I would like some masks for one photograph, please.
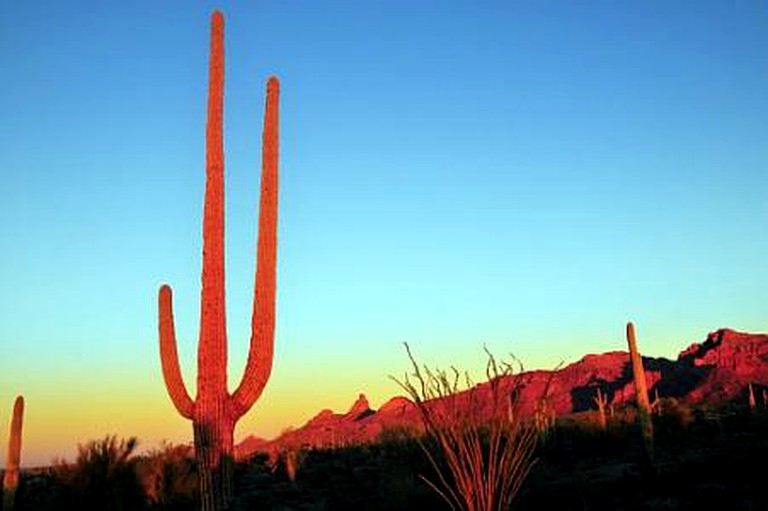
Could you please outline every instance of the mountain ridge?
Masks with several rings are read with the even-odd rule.
[[[704,404],[719,405],[734,401],[747,402],[748,385],[752,384],[760,391],[768,389],[768,334],[753,334],[722,328],[710,333],[703,342],[691,344],[680,352],[675,361],[660,357],[643,357],[649,393],[664,398],[674,398],[682,404],[692,406]],[[599,388],[610,405],[623,405],[635,399],[629,353],[621,350],[588,355],[559,369],[526,371],[510,376],[502,376],[505,388],[518,387],[518,411],[523,416],[531,416],[544,399],[548,408],[558,416],[577,414],[595,409],[594,398]],[[371,408],[365,394],[361,393],[346,413],[336,413],[329,409],[322,410],[302,426],[285,432],[271,441],[250,436],[236,446],[236,455],[240,458],[249,456],[256,452],[270,452],[289,447],[337,447],[345,444],[372,441],[388,428],[421,429],[418,409],[408,397],[394,396],[375,410]],[[488,382],[473,386],[481,400],[488,395]]]

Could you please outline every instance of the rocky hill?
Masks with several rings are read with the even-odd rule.
[[[753,384],[758,397],[768,388],[768,335],[741,333],[726,328],[709,334],[705,342],[693,344],[681,352],[675,361],[663,358],[643,357],[649,391],[654,396],[674,398],[687,405],[713,404],[718,405],[734,401],[747,402],[749,384]],[[621,405],[633,399],[634,390],[628,353],[622,350],[595,355],[587,355],[580,360],[555,371],[530,371],[506,378],[501,383],[504,389],[518,388],[519,413],[530,416],[543,401],[559,416],[587,411],[595,408],[594,398],[599,388],[610,404]],[[237,446],[238,456],[246,456],[257,451],[273,451],[285,446],[331,447],[376,439],[385,428],[400,427],[419,429],[421,424],[417,409],[409,399],[401,396],[392,398],[377,410],[371,408],[363,393],[358,398],[346,413],[336,413],[328,409],[322,411],[300,428],[289,431],[272,441],[249,437]],[[480,402],[490,396],[489,383],[482,383],[473,389]]]

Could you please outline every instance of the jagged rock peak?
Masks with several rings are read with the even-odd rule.
[[[709,333],[705,341],[700,343],[693,343],[680,353],[678,357],[679,360],[703,358],[713,351],[727,352],[749,346],[757,346],[765,344],[768,337],[764,334],[752,334],[741,332],[726,328],[723,328]]]
[[[370,410],[370,405],[364,393],[360,393],[356,401],[349,410],[346,415],[349,416],[356,417],[362,413]]]

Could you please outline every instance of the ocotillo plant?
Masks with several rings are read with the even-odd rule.
[[[23,396],[18,396],[15,401],[13,411],[9,436],[7,459],[3,482],[3,511],[12,511],[14,507],[15,495],[19,481],[19,471],[21,452],[21,442],[24,402]]]
[[[643,443],[643,449],[646,461],[652,467],[654,455],[653,454],[653,428],[651,412],[644,369],[641,356],[638,352],[634,325],[628,321],[626,328],[626,333],[632,367],[638,410],[638,415]]]
[[[418,365],[406,344],[406,349],[414,372],[401,379],[393,378],[409,395],[414,402],[427,436],[418,440],[434,471],[436,479],[421,478],[446,501],[452,510],[483,511],[510,509],[535,461],[534,456],[537,440],[537,428],[529,422],[522,420],[516,410],[523,380],[515,376],[513,364],[502,361],[497,361],[487,349],[488,361],[486,366],[485,401],[491,410],[481,405],[478,394],[480,386],[474,386],[467,372],[463,375],[454,367],[450,372]],[[446,463],[439,462],[426,438],[430,438]],[[548,414],[541,422],[549,427]]]
[[[246,413],[262,393],[270,374],[272,364],[275,316],[278,135],[278,106],[279,82],[274,76],[268,82],[262,149],[262,165],[256,276],[249,355],[242,381],[232,394],[227,391],[227,346],[225,317],[223,148],[222,123],[224,63],[223,52],[223,15],[217,11],[212,14],[209,78],[208,115],[206,130],[206,184],[203,229],[203,260],[200,327],[198,352],[197,395],[194,402],[184,386],[178,359],[173,318],[171,288],[165,284],[159,290],[159,329],[162,366],[166,386],[175,407],[183,417],[192,420],[203,510],[227,509],[232,499],[233,430],[238,419]]]

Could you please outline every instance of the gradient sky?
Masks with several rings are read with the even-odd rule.
[[[209,15],[218,6],[226,16],[225,128],[227,224],[227,297],[231,387],[238,381],[246,360],[254,270],[261,128],[266,77],[281,77],[281,171],[276,352],[272,377],[260,401],[239,424],[236,435],[272,436],[327,407],[343,412],[362,390],[375,408],[400,390],[387,377],[408,369],[401,342],[408,340],[420,361],[479,369],[483,342],[497,353],[514,353],[530,368],[548,368],[590,353],[624,348],[624,322],[636,321],[641,349],[648,355],[672,357],[716,328],[768,331],[768,7],[764,1],[364,1],[263,1],[253,2],[10,2],[0,17],[0,315],[0,460],[5,460],[6,432],[14,396],[22,392],[27,400],[23,462],[31,466],[74,455],[77,443],[111,434],[138,436],[144,447],[191,440],[191,424],[176,413],[162,383],[157,336],[156,290],[165,281],[174,287],[179,345],[187,385],[194,393],[198,328]]]

